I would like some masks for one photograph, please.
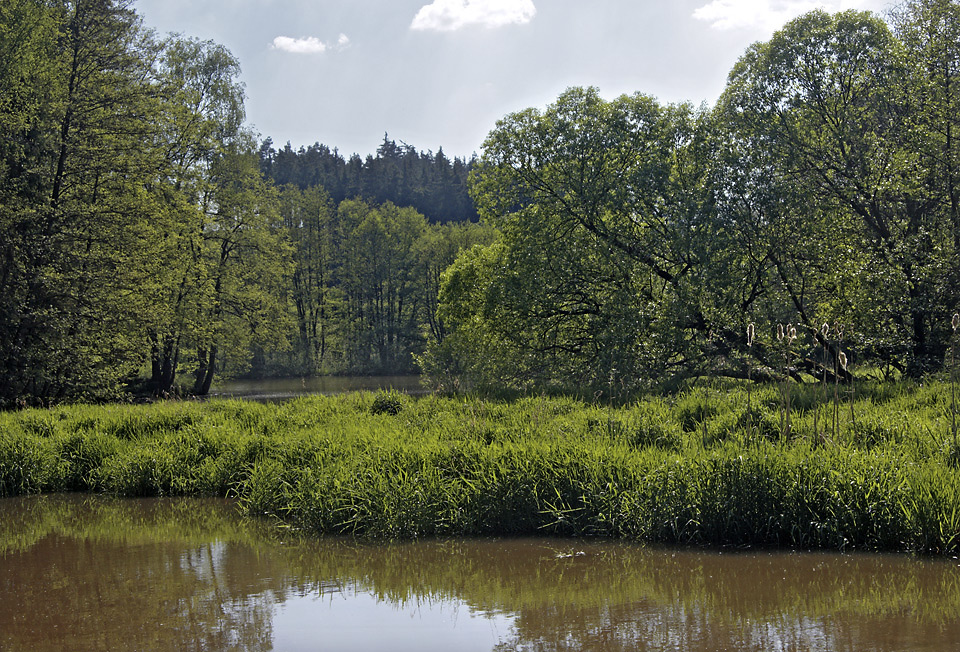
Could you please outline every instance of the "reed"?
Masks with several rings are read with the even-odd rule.
[[[791,419],[791,372],[793,360],[792,355],[792,346],[797,337],[797,329],[791,324],[778,324],[777,333],[777,340],[781,342],[784,362],[784,378],[782,390],[783,395],[782,402],[782,430],[781,435],[785,438],[790,438],[793,429]]]
[[[954,449],[956,451],[960,450],[958,443],[957,413],[956,404],[956,381],[955,355],[957,332],[960,327],[960,313],[954,313],[951,321],[952,333],[950,348],[950,361],[949,370],[951,394],[951,431]]]
[[[822,391],[821,405],[826,404],[827,386],[827,362],[829,355],[829,337],[830,331],[828,323],[824,323],[821,328],[818,337],[821,343],[822,349],[821,363],[822,371],[821,387]],[[825,427],[821,428],[819,419],[821,410],[819,406],[814,412],[814,423],[815,441],[818,443],[826,443]],[[824,415],[824,420],[826,419],[826,415]]]
[[[752,387],[753,383],[752,378],[752,361],[748,354],[747,365],[747,374],[748,378],[747,391],[747,433],[748,439],[752,437],[753,416],[752,412],[751,401]],[[752,355],[752,349],[755,337],[755,324],[751,321],[747,327],[747,345]]]
[[[834,359],[834,389],[833,402],[832,425],[832,432],[835,437],[839,431],[840,415],[839,388],[840,366],[840,359],[843,334],[843,326],[840,324],[835,324],[834,329],[836,336],[836,353]]]
[[[749,388],[731,381],[667,396],[642,397],[622,405],[606,406],[558,396],[495,400],[474,397],[380,397],[368,393],[334,397],[310,397],[272,406],[230,401],[123,406],[78,406],[0,414],[0,491],[3,495],[74,490],[126,495],[233,495],[248,514],[273,517],[309,533],[385,538],[544,534],[611,537],[701,545],[760,545],[814,548],[902,550],[957,554],[960,550],[960,470],[951,464],[940,434],[950,427],[947,383],[904,384],[897,389],[867,383],[857,386],[858,426],[839,424],[830,446],[816,446],[815,412],[824,402],[822,388],[799,384],[791,391],[799,408],[790,420],[794,437],[781,437],[776,415],[783,402],[783,386],[761,385]]]

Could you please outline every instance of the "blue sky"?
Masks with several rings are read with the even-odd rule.
[[[766,39],[787,20],[813,8],[870,10],[882,14],[890,0],[465,0],[136,0],[135,5],[145,24],[162,34],[175,32],[225,45],[240,59],[246,91],[247,120],[262,137],[270,136],[279,147],[289,140],[295,147],[320,142],[347,154],[373,154],[386,133],[421,150],[443,149],[450,157],[480,153],[482,142],[497,120],[510,112],[551,103],[563,90],[573,85],[596,86],[605,98],[641,91],[666,102],[713,103],[722,91],[729,69],[751,43]]]

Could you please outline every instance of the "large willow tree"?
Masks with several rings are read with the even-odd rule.
[[[532,109],[506,116],[489,135],[471,187],[481,215],[502,232],[498,244],[464,254],[446,274],[440,311],[457,329],[430,358],[454,376],[490,383],[624,387],[638,380],[708,373],[746,374],[747,358],[764,373],[783,373],[785,362],[771,335],[777,323],[796,323],[802,336],[790,360],[791,374],[806,370],[821,378],[824,346],[836,349],[839,328],[854,359],[918,375],[941,368],[953,313],[960,299],[960,146],[957,142],[960,4],[949,0],[917,0],[901,5],[889,25],[869,12],[811,12],[789,23],[768,41],[751,46],[731,72],[726,90],[713,111],[696,113],[686,106],[663,106],[643,94],[604,101],[593,89],[570,89],[544,111]],[[757,346],[747,346],[745,331],[749,321],[760,326]],[[824,321],[832,325],[827,338],[821,336]]]
[[[708,267],[709,245],[720,237],[704,208],[703,159],[697,149],[697,116],[688,105],[665,106],[642,94],[604,101],[595,89],[570,89],[544,111],[532,109],[507,116],[488,137],[471,188],[481,216],[498,227],[502,236],[496,245],[464,256],[447,272],[441,314],[458,329],[435,354],[453,361],[482,382],[623,385],[669,372],[678,365],[701,359],[709,344],[712,310],[700,275]]]
[[[936,64],[921,50],[922,6],[956,7],[955,3],[915,2],[900,21],[901,40],[879,19],[865,12],[810,13],[788,24],[768,42],[753,46],[735,67],[717,112],[739,154],[726,169],[725,209],[735,225],[753,224],[757,241],[763,243],[771,275],[770,292],[779,289],[797,320],[815,334],[823,321],[846,325],[847,337],[858,344],[860,355],[891,363],[914,375],[937,369],[942,364],[946,331],[957,302],[956,284],[957,248],[955,149],[951,137],[955,116],[947,109],[940,69],[956,70],[956,50],[940,49]]]

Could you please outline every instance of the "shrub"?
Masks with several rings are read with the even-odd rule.
[[[396,415],[400,413],[404,406],[406,396],[400,392],[395,390],[379,391],[374,397],[370,410],[372,414],[377,415],[385,414]]]

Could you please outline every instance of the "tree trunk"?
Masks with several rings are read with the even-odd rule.
[[[197,383],[194,388],[194,393],[200,396],[204,396],[208,394],[212,384],[216,367],[216,358],[218,350],[216,345],[212,345],[208,351],[204,373],[201,379],[198,372]]]
[[[193,387],[193,394],[200,395],[202,392],[203,385],[206,378],[209,362],[209,352],[202,347],[198,347],[197,353],[198,363],[197,371],[195,373],[195,381]]]
[[[175,382],[179,353],[179,347],[177,342],[173,340],[168,340],[161,346],[158,340],[154,342],[151,362],[152,380],[156,396],[163,396],[171,393]]]

